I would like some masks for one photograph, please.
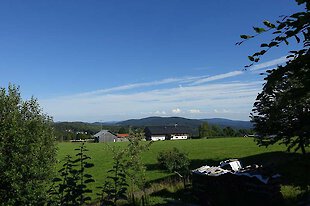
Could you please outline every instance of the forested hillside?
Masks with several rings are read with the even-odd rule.
[[[251,123],[248,121],[240,121],[216,118],[217,119],[206,119],[200,120],[194,119],[190,119],[178,117],[147,117],[149,118],[138,119],[134,119],[118,122],[101,123],[99,122],[92,123],[82,122],[58,122],[54,123],[54,127],[57,139],[57,140],[62,141],[72,140],[77,139],[89,139],[96,133],[103,129],[108,130],[116,134],[119,133],[128,133],[130,128],[138,128],[143,129],[147,126],[173,126],[171,125],[187,126],[191,132],[191,137],[196,138],[200,138],[208,136],[211,137],[234,136],[243,136],[252,133],[251,128]]]

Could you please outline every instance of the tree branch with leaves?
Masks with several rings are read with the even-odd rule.
[[[237,42],[236,45],[240,45],[246,41],[254,38],[267,32],[272,32],[273,37],[271,40],[261,44],[260,46],[262,49],[247,57],[251,62],[250,64],[245,66],[247,68],[260,61],[261,57],[271,49],[279,46],[284,43],[288,46],[290,39],[294,38],[297,43],[303,42],[303,49],[296,51],[290,51],[286,58],[295,59],[301,55],[309,53],[310,40],[309,36],[310,30],[310,12],[309,14],[310,6],[310,2],[306,0],[296,0],[297,4],[301,6],[305,6],[305,10],[295,13],[291,15],[280,16],[280,19],[273,23],[266,21],[268,20],[263,21],[264,27],[253,27],[255,34],[251,35],[240,35],[241,41]]]
[[[252,112],[250,116],[254,124],[254,128],[258,135],[255,140],[261,146],[267,146],[279,142],[285,144],[290,152],[292,150],[296,151],[300,150],[304,155],[310,143],[310,54],[309,50],[310,44],[310,39],[309,35],[310,31],[310,2],[306,0],[296,0],[297,4],[304,8],[301,11],[288,16],[283,16],[274,24],[268,21],[264,21],[265,28],[254,27],[256,35],[241,35],[242,41],[235,43],[240,46],[242,43],[266,32],[272,31],[273,38],[269,41],[260,45],[263,49],[247,57],[252,63],[245,67],[250,67],[255,63],[260,61],[261,57],[272,48],[278,47],[284,44],[288,45],[290,39],[294,38],[297,43],[302,43],[303,47],[299,50],[290,51],[287,57],[287,63],[283,66],[279,66],[275,69],[267,70],[267,76],[263,79],[267,81],[263,86],[263,91],[257,97]]]

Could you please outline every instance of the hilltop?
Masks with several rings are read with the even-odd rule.
[[[136,119],[132,119],[115,123],[114,124],[121,126],[134,126],[138,127],[151,126],[157,126],[174,125],[176,124],[189,127],[198,128],[202,123],[207,122],[212,125],[217,125],[221,127],[231,127],[235,129],[251,129],[253,124],[249,121],[232,120],[228,119],[221,118],[201,119],[191,119],[179,117],[146,117],[148,118]]]

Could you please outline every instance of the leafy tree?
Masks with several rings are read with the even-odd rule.
[[[248,133],[251,131],[244,129],[239,129],[237,132],[236,130],[237,136],[246,136],[251,133]]]
[[[199,134],[200,138],[207,138],[214,135],[214,133],[212,129],[208,123],[206,122],[203,123],[203,124],[199,126]]]
[[[280,66],[276,69],[270,71],[266,71],[270,74],[264,79],[267,81],[263,88],[263,90],[258,96],[254,106],[253,112],[251,116],[254,123],[256,132],[263,136],[257,139],[258,145],[266,146],[273,144],[279,141],[285,144],[290,151],[293,147],[296,151],[301,148],[302,154],[306,153],[305,147],[309,146],[310,138],[310,67],[310,54],[299,56],[299,57],[289,63],[285,66]]]
[[[214,134],[214,136],[220,137],[218,136],[224,136],[223,132],[221,128],[222,127],[220,127],[217,125],[212,125],[211,128]]]
[[[159,152],[157,159],[158,163],[161,168],[166,169],[171,172],[177,172],[184,175],[188,173],[189,171],[189,166],[190,162],[187,154],[178,150],[178,149],[174,147],[174,148],[167,150]]]
[[[190,161],[187,154],[181,151],[174,147],[174,148],[167,150],[159,152],[159,154],[157,158],[158,163],[160,167],[174,173],[178,174],[179,176],[183,181],[184,187],[186,187],[186,180],[188,177],[190,173],[189,167],[190,163]]]
[[[52,119],[48,116],[43,114],[36,99],[32,98],[26,101],[22,100],[18,87],[13,85],[9,85],[8,89],[2,88],[0,90],[0,180],[0,205],[43,205],[47,200],[47,192],[54,169],[56,152],[55,142],[55,138],[53,134],[52,123]]]
[[[237,136],[236,135],[235,130],[233,128],[229,127],[225,127],[223,130],[223,132],[224,136],[231,137]]]
[[[127,171],[126,169],[126,174],[128,177],[130,182],[130,187],[129,187],[132,200],[131,204],[135,204],[135,200],[134,193],[136,189],[143,190],[145,196],[146,194],[145,190],[146,186],[146,168],[142,160],[142,153],[147,150],[148,150],[152,142],[146,143],[142,142],[142,139],[144,139],[144,134],[142,131],[138,130],[133,131],[131,130],[129,134],[131,136],[127,139],[129,139],[129,143],[127,147],[127,155],[128,159],[126,165]],[[141,197],[143,199],[146,197]]]
[[[90,137],[95,134],[99,131],[103,129],[106,129],[113,132],[117,133],[120,127],[118,126],[111,126],[103,125],[100,123],[95,123],[75,122],[58,122],[53,124],[53,125],[55,131],[56,139],[61,141],[62,140],[84,139],[92,138]]]
[[[124,134],[129,132],[128,128],[121,127],[118,131],[119,134]]]
[[[255,129],[261,136],[255,139],[259,145],[267,146],[277,142],[281,142],[285,144],[290,151],[293,147],[296,152],[299,148],[304,155],[306,152],[305,147],[309,146],[309,125],[310,101],[309,62],[310,56],[309,51],[310,43],[310,39],[309,35],[310,31],[310,2],[306,0],[295,0],[304,9],[301,11],[288,16],[284,16],[274,24],[268,21],[264,21],[265,28],[254,27],[256,35],[240,35],[243,41],[236,43],[239,45],[245,41],[270,30],[274,36],[269,42],[259,45],[263,49],[248,57],[253,63],[247,66],[250,66],[259,61],[261,57],[272,48],[277,47],[284,43],[288,45],[290,39],[294,38],[297,43],[303,43],[302,49],[295,51],[291,51],[287,56],[288,59],[285,66],[280,66],[276,69],[267,71],[266,83],[264,84],[263,91],[258,95],[251,114],[252,121],[254,122]]]

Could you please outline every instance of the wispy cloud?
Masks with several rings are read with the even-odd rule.
[[[191,109],[187,111],[191,114],[199,114],[202,112],[198,109]]]
[[[252,71],[254,71],[268,68],[274,66],[282,64],[286,62],[287,62],[288,58],[287,60],[286,56],[283,56],[283,57],[262,63],[254,65],[249,69]]]
[[[161,85],[175,83],[186,83],[194,81],[198,79],[204,78],[208,76],[192,76],[190,77],[173,78],[169,78],[161,80],[155,81],[138,83],[128,84],[110,88],[83,93],[79,94],[80,95],[93,95],[103,93],[108,93],[122,91],[134,89],[144,87],[148,87]]]
[[[46,112],[55,117],[55,120],[67,120],[98,121],[99,119],[110,120],[116,120],[145,117],[147,114],[164,116],[179,115],[196,118],[215,117],[219,116],[234,119],[247,119],[250,111],[257,95],[261,90],[263,81],[259,80],[247,80],[241,78],[236,81],[227,81],[228,78],[243,75],[247,77],[253,74],[239,70],[229,72],[212,76],[199,76],[189,77],[171,78],[155,81],[130,84],[123,85],[116,87],[68,96],[42,100],[40,102]],[[270,67],[285,61],[284,56],[278,59],[260,64],[255,66],[252,71]],[[121,91],[133,90],[130,93]],[[163,87],[156,87],[159,85],[166,85]],[[218,83],[217,80],[223,80]],[[138,88],[142,89],[136,90]]]
[[[243,117],[247,117],[252,105],[259,90],[262,82],[246,82],[240,83],[234,82],[232,83],[211,84],[196,86],[189,86],[181,88],[178,87],[131,93],[132,94],[103,94],[88,96],[79,96],[68,98],[61,98],[49,99],[40,101],[45,111],[54,116],[58,120],[71,120],[96,121],[99,119],[111,120],[124,119],[135,117],[139,114],[148,113],[151,111],[158,111],[156,115],[202,115],[201,110],[207,111],[203,115],[214,113],[214,109],[221,111],[225,108],[229,108],[233,111],[243,112]],[[235,116],[229,117],[234,114],[225,113],[225,117],[241,119]],[[162,113],[162,111],[172,111]],[[192,109],[193,105],[197,108]]]
[[[192,83],[191,85],[196,85],[201,84],[212,81],[223,79],[230,77],[237,76],[243,74],[243,71],[237,70],[235,71],[234,71],[226,73],[221,74],[208,77],[200,79]]]

